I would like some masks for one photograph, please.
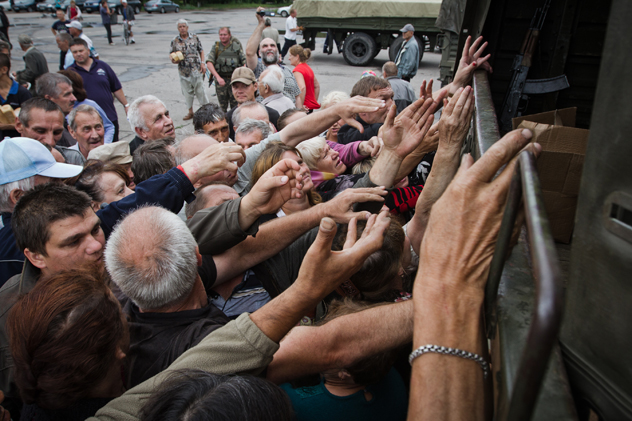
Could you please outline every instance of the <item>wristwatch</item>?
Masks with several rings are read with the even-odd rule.
[[[130,107],[130,104],[128,103],[124,105],[124,109],[125,107],[126,109]]]

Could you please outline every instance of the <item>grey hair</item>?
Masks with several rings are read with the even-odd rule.
[[[299,143],[296,148],[301,154],[303,160],[310,169],[311,170],[315,170],[319,159],[323,150],[326,145],[326,139],[323,137],[317,136]]]
[[[36,95],[43,98],[47,95],[51,97],[57,97],[60,93],[59,84],[67,84],[71,87],[73,86],[71,80],[64,75],[57,73],[49,73],[44,74],[37,78],[36,83]]]
[[[321,108],[324,109],[330,106],[337,104],[350,98],[349,95],[344,92],[340,91],[332,91],[325,96],[321,102]]]
[[[184,300],[190,293],[197,279],[197,268],[196,241],[184,222],[175,214],[163,208],[153,206],[139,209],[128,215],[115,228],[109,238],[105,252],[105,265],[113,281],[140,309],[157,310]]]
[[[238,128],[235,134],[248,134],[252,133],[256,130],[259,130],[261,133],[261,140],[266,139],[270,134],[271,130],[268,124],[263,121],[247,118],[242,122],[240,123]]]
[[[177,26],[181,25],[179,24],[184,24],[188,27],[189,25],[187,20],[182,18],[177,21]]]
[[[70,43],[70,40],[71,42],[73,38],[69,33],[65,32],[58,32],[58,35],[57,33],[56,38],[60,39],[62,41]]]
[[[11,47],[11,45],[7,42],[3,40],[0,40],[0,49],[4,49],[5,47],[10,53]]]
[[[263,73],[267,72],[264,77],[260,78],[260,83],[261,83],[267,86],[275,93],[279,93],[283,91],[284,87],[284,77],[283,73],[281,69],[278,65],[269,65]]]
[[[86,104],[82,104],[72,110],[68,115],[68,124],[74,132],[77,129],[76,124],[76,115],[81,112],[85,113],[89,113],[95,115],[103,122],[102,118],[98,112],[95,108],[91,106]]]
[[[167,108],[165,104],[158,98],[152,95],[145,95],[138,98],[130,104],[127,117],[132,129],[139,128],[145,130],[149,130],[149,129],[140,111],[140,106],[144,104],[160,104]]]
[[[13,190],[17,189],[21,190],[25,192],[30,190],[35,187],[35,175],[24,179],[0,185],[0,212],[7,212],[11,213],[13,210],[14,204],[11,203],[10,198],[10,194]]]
[[[263,110],[268,114],[267,110],[265,106],[255,101],[247,101],[242,104],[233,112],[232,117],[232,122],[233,126],[238,127],[241,122],[241,113],[243,109],[253,107],[259,107]]]
[[[188,140],[192,138],[202,137],[214,140],[212,137],[204,133],[198,133],[176,140],[173,146],[174,148],[174,157],[176,165],[177,166],[181,165],[185,162],[195,157],[197,155],[192,155],[184,153],[183,144]]]

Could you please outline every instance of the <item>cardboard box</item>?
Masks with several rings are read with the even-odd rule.
[[[543,192],[544,203],[555,240],[560,242],[569,243],[572,237],[576,207],[585,153],[589,134],[588,130],[575,128],[576,107],[516,118],[512,120],[513,128],[529,128],[534,134],[533,141],[540,143],[543,149],[537,163],[538,172]]]

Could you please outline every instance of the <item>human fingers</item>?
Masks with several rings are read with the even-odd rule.
[[[373,152],[371,155],[371,157],[375,157],[379,155],[382,150],[384,146],[384,142],[382,138],[381,137],[377,137],[377,140],[378,144],[376,148],[374,148]]]
[[[453,112],[456,105],[456,103],[459,99],[462,93],[464,88],[458,88],[455,94],[451,98],[447,100],[447,105],[444,105],[444,110],[443,110],[441,118],[443,119],[444,114],[446,119],[450,116],[451,116]],[[446,101],[444,98],[444,104],[446,104],[445,101]]]
[[[420,88],[420,92],[419,97],[425,97],[426,93],[426,80],[423,80]]]
[[[430,109],[434,102],[432,98],[426,98],[421,107],[418,108],[411,118],[416,123],[418,123],[421,118],[429,112],[432,114],[434,111]]]
[[[339,114],[340,117],[348,117],[358,113],[368,113],[377,111],[381,108],[384,108],[386,105],[385,101],[380,99],[357,96],[338,104],[341,111]]]
[[[493,184],[505,185],[509,185],[510,182],[515,170],[519,157],[523,152],[528,151],[534,154],[536,158],[539,154],[539,150],[541,150],[541,146],[536,143],[529,143],[517,153],[515,157],[505,167],[501,173],[493,180]]]
[[[458,118],[460,117],[463,112],[464,107],[472,91],[472,89],[470,86],[466,86],[462,91],[454,107],[453,114],[454,115]]]
[[[379,249],[383,243],[384,234],[391,223],[391,219],[388,211],[384,210],[377,215],[373,215],[371,221],[371,226],[367,221],[367,225],[360,239],[365,243],[364,246],[371,243]]]
[[[393,101],[393,103],[387,114],[383,127],[391,127],[395,124],[394,123],[397,113],[396,105]]]
[[[479,36],[471,45],[468,51],[469,57],[471,60],[475,60],[474,57],[479,47],[479,46],[483,40],[483,36]]]
[[[426,98],[432,97],[433,95],[433,79],[429,79],[431,80],[426,84],[426,88],[424,94]]]
[[[532,137],[532,132],[526,129],[518,129],[508,133],[485,152],[477,162],[473,164],[469,171],[470,178],[486,183],[491,181],[491,180],[501,167],[513,159],[516,155],[529,141]]]
[[[296,176],[297,176],[301,169],[300,165],[295,160],[289,159],[283,159],[270,168],[266,173],[271,173],[277,175],[283,173],[288,174],[286,173],[291,173]]]
[[[337,229],[337,225],[333,219],[326,217],[321,220],[317,237],[308,250],[307,254],[320,260],[325,260],[331,253],[331,248]],[[315,268],[319,268],[317,264]]]
[[[346,238],[345,242],[343,246],[343,250],[349,249],[350,248],[355,244],[357,236],[357,220],[354,216],[349,222],[348,225]]]
[[[471,43],[471,41],[472,37],[470,36],[468,36],[465,43],[462,54],[462,61],[468,62],[469,60],[468,61],[470,54],[469,54]]]
[[[487,47],[488,46],[488,42],[484,42],[476,51],[473,55],[472,58],[473,60],[477,61]],[[478,38],[482,40],[482,37],[480,37]]]

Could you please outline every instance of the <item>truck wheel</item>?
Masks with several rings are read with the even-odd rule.
[[[141,10],[139,6],[135,6],[134,11],[135,14],[137,14],[141,13]]]
[[[371,62],[376,55],[377,45],[373,38],[367,34],[362,32],[355,32],[345,39],[344,46],[343,57],[348,64],[355,66],[364,66]]]
[[[394,62],[400,49],[403,42],[403,37],[400,35],[393,41],[389,48],[389,56],[390,60]],[[425,49],[425,44],[422,38],[415,35],[415,40],[416,38],[419,48],[419,63],[421,64],[423,56]]]

